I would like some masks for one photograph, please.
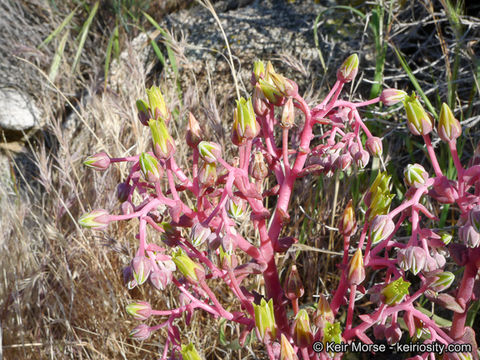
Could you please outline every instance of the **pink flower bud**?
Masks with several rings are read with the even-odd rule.
[[[424,249],[420,247],[416,246],[411,246],[407,248],[399,250],[397,254],[398,264],[405,271],[409,270],[415,275],[422,271],[425,265],[426,261],[427,255]]]
[[[261,152],[257,151],[258,152],[254,153],[253,160],[250,164],[249,167],[249,172],[252,177],[257,180],[261,180],[265,179],[268,175],[268,168],[266,163],[265,163],[263,154]]]
[[[463,226],[459,229],[459,237],[462,242],[468,247],[471,248],[475,248],[479,246],[480,244],[480,235],[470,223],[469,222]]]
[[[365,271],[363,259],[363,255],[361,249],[357,249],[354,255],[350,261],[348,268],[348,273],[347,277],[351,285],[358,285],[362,283],[365,278]]]
[[[280,126],[285,129],[289,129],[292,128],[295,122],[295,111],[294,107],[293,100],[292,98],[288,98],[283,108],[282,117],[280,122]]]
[[[433,187],[429,192],[429,196],[430,196],[439,202],[443,204],[450,204],[455,202],[458,197],[458,193],[455,187],[455,182],[449,180],[444,176],[440,177],[436,177]]]
[[[130,315],[134,317],[134,319],[143,321],[144,320],[148,319],[151,315],[152,311],[152,309],[149,303],[144,301],[140,301],[138,302],[130,303],[130,304],[126,306],[126,312]]]
[[[360,150],[354,155],[354,159],[357,166],[362,169],[366,167],[369,161],[370,157],[369,153],[365,150]]]
[[[131,265],[133,270],[133,274],[134,278],[138,285],[142,285],[148,278],[150,274],[151,270],[151,264],[149,259],[144,256],[137,256],[133,258]]]
[[[259,84],[256,84],[255,87],[252,99],[253,108],[255,113],[260,116],[265,116],[269,110],[268,106],[265,102],[265,98],[263,94],[262,90]]]
[[[449,288],[455,279],[455,275],[453,273],[446,271],[442,271],[438,270],[427,275],[427,280],[428,278],[431,282],[429,285],[430,289],[431,289],[436,292],[440,292],[445,290]]]
[[[386,239],[391,235],[395,227],[394,222],[386,215],[379,215],[375,217],[370,226],[370,237],[373,246],[377,243]]]
[[[201,222],[194,224],[191,229],[190,236],[190,240],[195,247],[199,246],[206,241],[211,234],[211,231],[209,227],[202,224]]]
[[[83,164],[86,166],[99,171],[103,171],[107,170],[110,164],[110,158],[105,152],[101,152],[94,155],[88,157],[84,160]]]
[[[468,215],[468,218],[470,223],[477,233],[480,233],[480,205],[475,205],[470,211]]]
[[[400,102],[405,100],[407,93],[404,91],[391,88],[392,89],[387,89],[383,90],[380,96],[380,101],[387,106],[392,106]]]
[[[201,140],[202,136],[202,133],[198,122],[194,116],[191,112],[189,112],[188,119],[188,123],[186,137],[186,141],[188,146],[192,148],[196,148]]]
[[[345,209],[339,223],[338,227],[341,234],[345,236],[352,236],[356,231],[357,227],[357,223],[355,217],[354,206],[353,208],[352,200],[350,200],[345,208]]]
[[[217,180],[217,176],[216,165],[215,163],[211,163],[205,162],[200,169],[199,176],[199,180],[201,184],[205,187],[209,187],[214,186]]]
[[[368,151],[372,156],[379,157],[382,155],[383,149],[381,139],[377,137],[369,137],[371,138],[367,139],[366,144],[365,144]]]
[[[141,341],[145,340],[149,338],[151,333],[151,330],[149,326],[145,324],[141,324],[136,327],[129,333],[130,337],[136,340]]]
[[[402,334],[401,329],[397,326],[393,326],[393,325],[385,329],[385,337],[387,341],[387,343],[391,345],[394,344],[398,343],[400,341]]]
[[[304,287],[297,269],[296,265],[292,264],[289,272],[286,278],[284,288],[285,286],[285,295],[288,299],[292,300],[297,299],[303,296],[304,292]]]
[[[293,336],[295,344],[301,348],[310,346],[313,342],[313,336],[310,325],[309,317],[307,312],[305,309],[301,309],[297,314],[295,318],[294,327],[294,332]]]

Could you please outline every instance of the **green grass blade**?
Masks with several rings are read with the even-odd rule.
[[[72,19],[77,9],[78,8],[73,9],[69,14],[57,28],[52,32],[49,35],[38,47],[39,48],[44,46],[51,42],[70,22]]]
[[[81,55],[88,33],[90,27],[99,6],[100,1],[97,1],[93,7],[89,15],[82,28],[79,36],[80,40],[79,44],[74,60],[72,67],[72,72],[75,72],[76,69],[80,60]]]
[[[418,82],[415,76],[404,58],[398,50],[395,45],[391,44],[403,68],[407,74],[410,80],[414,86],[418,93],[422,98],[428,109],[433,115],[436,119],[437,118],[437,114],[434,108],[428,98],[423,91]]]
[[[169,34],[153,19],[150,15],[145,12],[143,12],[143,14],[147,19],[161,34],[166,40],[167,55],[170,62],[170,64],[175,75],[177,78],[179,75],[179,73],[175,55],[169,44],[173,41],[172,40]]]
[[[161,63],[164,68],[166,66],[166,62],[165,58],[162,53],[160,49],[154,40],[150,39],[150,43],[157,57]]]
[[[318,15],[315,20],[314,25],[314,30],[313,28],[314,34],[314,38],[315,46],[317,50],[322,67],[324,71],[325,74],[327,71],[326,65],[321,51],[320,49],[318,35],[318,24],[320,19],[320,15]]]
[[[53,58],[52,63],[49,70],[48,77],[52,83],[54,81],[58,73],[58,71],[63,55],[66,43],[67,40],[69,35],[69,31],[67,31],[63,36],[58,47],[57,48]]]
[[[111,35],[108,43],[106,51],[106,55],[104,67],[104,78],[105,78],[104,83],[104,87],[106,90],[108,80],[108,76],[110,65],[112,52],[114,41],[116,34],[118,34],[118,25],[117,25]]]

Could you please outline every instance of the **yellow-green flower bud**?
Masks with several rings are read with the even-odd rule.
[[[409,292],[408,291],[410,284],[408,281],[404,281],[402,277],[399,277],[398,279],[390,283],[383,288],[381,292],[384,297],[384,303],[390,306],[396,305],[402,301]]]
[[[238,197],[234,197],[229,199],[226,204],[226,208],[227,212],[233,219],[237,220],[241,220],[245,214],[246,204],[244,200]]]
[[[196,283],[200,280],[204,278],[205,271],[201,265],[195,262],[180,248],[174,253],[172,258],[177,268],[185,277],[189,282]]]
[[[444,272],[435,273],[433,276],[434,280],[429,286],[431,289],[437,292],[443,291],[449,288],[455,279],[455,275],[453,273],[446,271],[442,271]]]
[[[407,116],[407,124],[410,131],[415,135],[425,135],[429,134],[432,130],[433,126],[433,119],[424,109],[415,93],[412,93],[411,97],[406,97],[404,104],[406,110]]]
[[[254,62],[253,71],[253,79],[257,82],[262,78],[265,76],[265,67],[263,62],[259,60],[257,60]]]
[[[295,344],[301,348],[308,347],[313,343],[313,334],[311,330],[309,318],[307,311],[305,309],[301,309],[297,314],[295,318],[294,329],[293,336]]]
[[[462,132],[462,128],[458,120],[454,116],[451,110],[447,104],[443,103],[441,109],[437,131],[439,136],[443,141],[447,142],[456,140],[460,136]]]
[[[274,314],[273,303],[273,299],[269,299],[268,304],[263,297],[259,306],[254,303],[255,323],[262,341],[272,340],[276,338],[276,327]]]
[[[365,277],[365,271],[363,259],[363,255],[361,249],[358,249],[355,253],[351,260],[349,264],[348,271],[348,279],[350,284],[354,285],[358,285],[364,281]]]
[[[280,360],[298,360],[298,358],[292,346],[284,334],[281,334],[281,341],[280,356]]]
[[[343,82],[343,83],[347,83],[353,80],[357,74],[358,71],[359,59],[357,54],[353,54],[348,57],[340,67],[337,72],[337,80]]]
[[[339,232],[344,236],[352,236],[355,232],[357,228],[357,223],[355,217],[354,209],[353,207],[352,200],[350,200],[345,209],[341,218],[338,226],[339,228]]]
[[[200,356],[192,342],[187,345],[182,345],[181,349],[182,359],[185,360],[202,360],[201,356]]]
[[[152,139],[152,143],[153,151],[158,158],[163,159],[167,159],[172,156],[176,149],[175,142],[169,133],[167,127],[165,123],[162,119],[156,120],[150,119],[148,122],[151,131]]]
[[[166,122],[168,122],[170,118],[170,113],[167,108],[162,94],[159,88],[155,86],[150,87],[152,88],[146,90],[147,95],[149,103],[150,110],[153,116],[157,119],[161,118]]]
[[[304,287],[298,271],[296,265],[292,264],[286,277],[284,287],[285,295],[288,299],[292,300],[297,299],[303,296],[304,292]]]
[[[392,89],[387,89],[383,90],[380,96],[380,101],[387,106],[392,106],[402,101],[404,101],[407,96],[406,92],[401,90],[390,88]]]
[[[266,99],[271,103],[275,105],[279,105],[282,102],[283,98],[283,94],[279,91],[275,85],[263,79],[260,79],[259,82],[260,87]]]
[[[97,209],[85,214],[79,218],[78,222],[81,226],[97,230],[103,229],[107,227],[110,221],[109,219],[110,217],[109,213],[103,209]]]
[[[163,171],[159,164],[157,159],[153,156],[147,153],[142,153],[139,158],[139,163],[141,172],[145,179],[149,182],[155,182],[159,180],[163,175]]]
[[[207,162],[208,163],[212,163],[216,162],[219,157],[221,157],[222,152],[221,149],[220,145],[214,142],[201,141],[198,145],[198,149],[199,153],[203,160]]]
[[[237,136],[242,144],[245,139],[252,139],[259,135],[260,130],[260,126],[256,120],[255,112],[253,108],[252,97],[247,100],[242,97],[240,100],[237,100],[237,107],[234,113],[234,127],[233,131],[237,131]]]
[[[418,164],[408,164],[404,171],[405,183],[409,186],[413,187],[418,188],[424,185],[427,181],[429,177],[424,167]]]

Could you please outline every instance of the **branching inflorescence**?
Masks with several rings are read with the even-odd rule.
[[[86,159],[85,164],[97,170],[106,170],[114,162],[130,162],[130,174],[117,188],[122,215],[114,215],[102,209],[93,211],[81,217],[80,224],[93,229],[103,229],[111,222],[137,218],[139,222],[138,249],[127,270],[129,288],[149,283],[161,291],[173,285],[181,292],[180,308],[153,310],[148,302],[140,301],[127,305],[127,312],[141,322],[153,316],[161,320],[153,326],[142,323],[131,331],[131,338],[143,340],[160,328],[168,328],[162,360],[180,353],[184,359],[200,359],[194,344],[182,345],[179,331],[174,322],[186,313],[188,322],[195,309],[242,325],[241,344],[252,330],[265,345],[270,359],[324,359],[343,356],[341,352],[328,351],[327,344],[357,341],[369,344],[382,339],[391,344],[399,342],[404,331],[405,339],[442,344],[457,343],[471,345],[471,352],[448,353],[448,358],[464,359],[477,358],[474,330],[465,325],[468,306],[478,295],[474,290],[480,259],[480,153],[466,169],[461,165],[456,148],[456,140],[461,134],[461,127],[446,104],[442,106],[437,133],[448,144],[458,175],[455,180],[447,179],[439,165],[429,135],[434,127],[433,119],[424,109],[415,95],[409,96],[401,90],[385,89],[379,98],[357,103],[339,99],[343,87],[354,79],[358,70],[358,56],[352,54],[339,68],[335,84],[322,102],[311,108],[298,93],[298,87],[293,81],[275,72],[271,63],[255,62],[251,81],[254,89],[252,98],[238,100],[234,115],[231,140],[238,150],[238,156],[229,161],[224,158],[225,151],[218,143],[205,141],[199,122],[189,113],[186,141],[193,153],[189,168],[182,168],[175,160],[176,143],[167,130],[171,116],[158,87],[147,90],[148,102],[137,100],[140,121],[151,130],[152,151],[125,158],[112,158],[102,152]],[[382,140],[372,135],[362,119],[358,109],[379,102],[389,106],[402,102],[406,110],[408,128],[414,135],[423,136],[434,172],[432,176],[419,164],[408,165],[404,173],[408,189],[404,201],[392,211],[391,176],[381,171],[363,200],[368,209],[357,242],[350,241],[358,229],[353,205],[351,200],[340,219],[339,230],[344,240],[340,282],[329,301],[322,295],[313,316],[298,304],[305,290],[294,264],[289,271],[282,287],[274,254],[286,252],[296,241],[293,237],[281,237],[282,228],[289,222],[289,210],[295,180],[311,174],[330,175],[350,168],[365,169],[371,156],[382,157]],[[427,197],[441,204],[455,204],[458,215],[458,241],[452,241],[453,235],[423,226],[427,218],[432,225],[439,220],[424,204]],[[434,319],[418,309],[416,302],[422,296],[454,313],[450,328],[441,327]],[[238,311],[228,311],[209,285],[213,279],[222,280],[238,300]],[[449,293],[445,292],[455,280],[455,274],[444,270],[448,254],[460,267],[465,267],[458,289]],[[266,295],[262,296],[246,288],[245,278],[262,274]],[[372,304],[372,313],[360,315],[355,311],[358,295],[367,293]],[[383,276],[382,281],[367,288],[365,282],[366,272],[373,269]],[[237,221],[248,215],[255,232],[255,241]],[[400,240],[398,233],[406,222],[411,228],[407,241]],[[156,243],[153,236],[147,237],[147,229],[160,233],[163,243]],[[347,319],[341,323],[338,315],[342,306]],[[275,206],[267,206],[266,197],[275,198]],[[292,306],[293,315],[288,317],[287,304]],[[426,352],[416,357],[436,357]],[[302,114],[303,122],[296,119],[298,113]]]

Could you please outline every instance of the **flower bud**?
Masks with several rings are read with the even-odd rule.
[[[384,105],[388,106],[392,106],[400,102],[404,101],[408,94],[404,91],[391,88],[389,89],[384,89],[381,94],[380,96],[380,100]]]
[[[127,201],[125,201],[120,205],[121,213],[125,215],[134,213],[134,208],[131,202]]]
[[[458,193],[455,187],[455,182],[448,180],[445,176],[441,176],[436,178],[432,189],[427,194],[439,202],[443,204],[450,204],[455,202],[458,197]]]
[[[475,248],[479,246],[480,244],[480,235],[469,222],[463,226],[459,229],[459,237],[462,242],[468,247],[471,248]]]
[[[151,113],[154,115],[155,119],[159,118],[166,122],[168,122],[170,118],[170,113],[167,108],[162,94],[159,88],[155,86],[150,87],[152,88],[146,90],[148,100]]]
[[[236,102],[237,106],[234,115],[234,120],[233,131],[237,133],[236,135],[242,144],[246,140],[250,140],[256,137],[259,133],[261,129],[256,119],[255,113],[252,102],[252,97],[247,100],[242,97]]]
[[[408,293],[409,285],[410,287],[410,282],[404,281],[402,277],[399,277],[398,279],[390,283],[383,288],[381,292],[384,297],[384,303],[390,306],[396,305],[402,301]]]
[[[148,339],[151,333],[151,330],[149,326],[145,324],[141,324],[136,327],[129,333],[130,337],[136,340],[141,341]]]
[[[370,238],[372,242],[372,246],[388,238],[393,232],[395,228],[394,222],[386,215],[379,215],[375,217],[370,226]]]
[[[131,190],[131,186],[127,183],[121,183],[117,185],[117,198],[120,202],[124,202],[127,201],[129,195]]]
[[[150,283],[157,289],[161,291],[165,290],[168,284],[171,282],[172,278],[172,273],[171,271],[167,271],[163,268],[160,272],[155,270],[151,272],[149,279]]]
[[[177,268],[185,277],[189,281],[193,283],[197,283],[200,279],[204,278],[205,271],[201,265],[195,262],[180,248],[174,253],[172,258]]]
[[[404,271],[410,270],[415,276],[421,271],[422,271],[425,265],[426,261],[427,255],[424,249],[420,247],[416,246],[411,246],[407,248],[399,250],[397,254],[398,264]]]
[[[261,116],[265,116],[269,110],[267,105],[264,100],[265,100],[262,90],[259,84],[256,84],[252,98],[252,102],[254,111],[257,115]]]
[[[246,204],[244,200],[238,197],[228,199],[226,204],[226,208],[227,212],[230,216],[231,217],[236,220],[241,220],[245,214]]]
[[[280,122],[280,126],[285,129],[289,129],[294,126],[295,120],[295,111],[294,107],[293,100],[290,96],[286,102],[283,108],[282,117]]]
[[[208,163],[212,163],[216,162],[219,157],[221,157],[222,152],[221,149],[220,145],[214,142],[201,141],[198,145],[198,149],[199,153],[203,160],[207,162]]]
[[[137,106],[138,114],[138,118],[142,124],[143,125],[148,126],[148,120],[151,118],[148,105],[145,101],[141,100],[137,100],[136,104]]]
[[[213,186],[216,183],[217,179],[216,163],[211,163],[205,162],[202,166],[199,173],[199,180],[201,184],[205,187],[209,187]]]
[[[357,166],[362,169],[366,167],[369,161],[370,157],[369,152],[365,150],[361,150],[354,154],[354,159]]]
[[[254,179],[259,181],[265,179],[268,175],[268,168],[266,163],[265,163],[263,154],[259,151],[258,151],[254,153],[253,160],[250,164],[249,166],[249,170],[250,174]]]
[[[200,356],[192,342],[187,345],[182,345],[181,349],[182,359],[185,360],[202,360],[201,356]]]
[[[447,142],[456,140],[460,136],[462,132],[462,128],[458,120],[454,116],[451,110],[447,104],[443,103],[441,109],[437,131],[439,136],[443,141]]]
[[[263,62],[259,60],[255,60],[257,61],[254,61],[253,72],[252,80],[253,80],[256,82],[265,77],[265,66]]]
[[[420,103],[417,96],[413,92],[410,97],[407,96],[404,102],[405,107],[407,115],[407,124],[410,131],[415,135],[425,135],[429,134],[432,130],[433,126],[433,118],[425,111],[423,107]]]
[[[368,151],[372,156],[379,157],[381,156],[383,151],[382,142],[380,138],[376,137],[369,137],[371,138],[367,139],[366,144],[365,144]]]
[[[441,238],[441,240],[446,247],[449,243],[450,243],[453,238],[453,235],[449,233],[444,232],[440,234]]]
[[[425,171],[424,167],[418,164],[408,164],[404,171],[405,183],[409,186],[413,187],[418,188],[424,185],[427,181],[429,177],[427,172]]]
[[[387,343],[391,345],[399,342],[401,338],[402,334],[402,332],[399,326],[393,326],[393,325],[385,329],[385,337],[387,341]]]
[[[480,205],[475,205],[470,211],[468,215],[468,218],[470,223],[473,227],[477,233],[480,233]]]
[[[142,285],[148,278],[150,274],[152,267],[150,260],[144,256],[135,256],[132,260],[131,264],[133,271],[133,275],[135,280],[138,285]]]
[[[353,80],[357,74],[358,70],[359,61],[358,56],[357,54],[352,54],[346,59],[340,67],[337,72],[337,80],[343,82],[343,83],[347,83]]]
[[[186,141],[189,147],[193,148],[197,147],[197,146],[201,140],[202,136],[202,133],[198,122],[194,116],[191,112],[189,112],[188,119],[188,123],[186,137]]]
[[[355,217],[354,209],[353,207],[352,200],[350,200],[345,209],[341,218],[338,226],[340,233],[344,236],[352,236],[356,231],[357,227],[357,223]]]
[[[269,299],[268,304],[263,297],[259,305],[254,304],[255,322],[257,328],[262,341],[266,341],[271,340],[276,338],[276,328],[274,312],[273,305],[273,299]]]
[[[285,280],[284,287],[286,297],[291,300],[297,299],[303,296],[304,292],[304,287],[297,269],[296,265],[292,264]]]
[[[298,360],[298,358],[292,346],[284,334],[282,332],[281,337],[281,338],[280,360]]]
[[[175,142],[169,133],[165,123],[162,119],[156,120],[150,119],[148,122],[151,131],[152,139],[152,143],[153,151],[159,159],[167,159],[172,156],[176,149]]]
[[[350,261],[348,268],[348,280],[351,285],[358,285],[362,283],[365,278],[365,271],[363,259],[363,255],[361,249],[357,249],[354,255]]]
[[[346,171],[350,166],[352,162],[352,156],[347,152],[338,157],[335,164],[338,169],[342,171]]]
[[[333,323],[334,321],[334,315],[329,303],[326,299],[324,295],[320,295],[316,310],[314,314],[314,324],[319,328],[324,328],[325,324],[328,323]]]
[[[151,315],[152,311],[151,305],[147,302],[141,301],[137,302],[131,303],[130,304],[126,306],[126,312],[130,315],[134,317],[134,319],[143,321],[144,320],[148,319]]]
[[[110,164],[110,157],[104,152],[102,152],[88,157],[84,160],[83,164],[86,166],[99,171],[103,171],[107,170]]]
[[[102,209],[97,209],[92,211],[81,216],[78,221],[79,225],[96,230],[100,230],[107,227],[110,221],[110,215],[106,210]]]
[[[163,170],[160,166],[156,158],[148,153],[142,153],[139,158],[140,169],[144,178],[149,182],[156,182],[161,178],[163,174]]]
[[[282,93],[278,90],[276,86],[266,80],[260,79],[259,82],[260,87],[266,99],[271,103],[278,106],[282,102],[283,98],[283,97]]]
[[[433,281],[429,284],[429,288],[436,292],[440,292],[445,290],[449,288],[455,279],[455,275],[453,273],[446,271],[442,271],[432,274],[434,275],[428,276],[431,280],[433,277]]]
[[[202,223],[198,222],[192,226],[190,234],[190,240],[192,244],[196,247],[197,247],[204,243],[208,238],[211,234],[211,231],[209,227],[202,224]]]
[[[313,335],[310,327],[310,323],[308,314],[305,309],[300,309],[295,318],[293,335],[294,341],[297,346],[301,348],[309,347],[313,342]]]

